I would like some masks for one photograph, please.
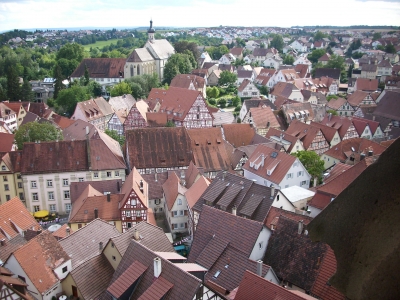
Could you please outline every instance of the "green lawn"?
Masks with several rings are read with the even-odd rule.
[[[109,46],[112,43],[116,44],[119,39],[109,39],[111,40],[103,41],[97,41],[96,43],[85,45],[83,46],[85,51],[90,51],[90,48],[93,47],[99,47],[97,48],[101,49],[105,46]]]

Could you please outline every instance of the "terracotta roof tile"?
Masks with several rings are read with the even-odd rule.
[[[72,125],[75,121],[65,117],[59,115],[54,113],[51,117],[52,121],[58,125],[61,129],[64,129]]]
[[[148,198],[148,186],[147,182],[144,181],[142,176],[139,173],[135,167],[134,167],[126,178],[126,179],[122,187],[122,191],[120,192],[125,195],[124,196],[122,200],[120,202],[120,207],[122,207],[128,199],[132,191],[134,191],[144,206],[147,208],[149,207]],[[141,191],[140,185],[143,184],[143,187]]]
[[[68,236],[66,231],[68,227],[69,229],[69,234],[73,233],[74,232],[73,230],[69,228],[68,224],[63,224],[59,229],[52,233],[56,238],[58,240],[62,239]]]
[[[285,300],[302,300],[306,298],[295,294],[291,291],[274,283],[273,283],[266,279],[257,275],[252,272],[247,270],[244,274],[234,299],[237,300],[246,300],[250,299],[255,300],[274,300],[278,299]]]
[[[149,200],[158,199],[164,198],[163,197],[163,191],[162,186],[168,178],[168,172],[161,172],[163,173],[146,174],[142,174],[143,180],[147,182],[148,184],[148,191],[149,189],[148,196]]]
[[[280,125],[275,115],[270,107],[266,106],[261,106],[263,107],[251,108],[249,109],[255,127],[258,128],[280,128]]]
[[[108,223],[99,219],[95,219],[95,220],[61,240],[59,242],[64,251],[67,253],[72,260],[72,268],[76,267],[89,258],[99,253],[99,243],[102,242],[104,247],[109,239],[120,234],[116,228]]]
[[[185,195],[187,202],[190,208],[192,208],[193,207],[210,184],[210,183],[203,175],[186,191]]]
[[[290,134],[300,139],[303,145],[303,146],[306,150],[311,147],[314,140],[317,136],[317,135],[322,133],[322,131],[319,127],[313,126],[309,124],[306,124],[297,120],[293,120],[295,121],[292,121],[289,127],[286,131],[287,134]],[[322,138],[326,138],[323,135]]]
[[[112,277],[114,270],[112,266],[107,259],[103,254],[99,254],[85,261],[74,269],[70,273],[79,291],[84,299],[95,299],[105,291]]]
[[[5,245],[3,246],[0,245],[0,260],[4,262],[8,259],[8,257],[18,249],[25,245],[27,242],[22,235],[17,235],[8,240],[7,241],[5,236],[1,234],[1,230],[0,232],[0,240],[5,238]]]
[[[297,221],[303,220],[303,222],[306,226],[313,218],[310,217],[305,215],[302,215],[282,209],[271,206],[266,219],[265,220],[265,225],[269,228],[271,229],[271,225],[275,225],[275,229],[280,216],[283,216],[287,218],[299,222]]]
[[[330,171],[328,175],[323,179],[324,184],[325,184],[332,180],[347,170],[353,166],[351,165],[350,165],[338,162],[339,163],[336,163]]]
[[[126,58],[86,58],[88,59],[83,59],[79,65],[71,75],[71,77],[76,77],[80,78],[80,77],[84,76],[85,66],[86,66],[89,72],[89,76],[92,78],[118,78],[124,77],[124,67],[126,62]]]
[[[160,299],[159,295],[163,293],[165,294],[169,287],[167,299],[193,299],[195,296],[201,285],[201,281],[192,275],[182,270],[169,261],[161,257],[160,256],[162,270],[160,275],[157,280],[154,276],[154,258],[158,257],[158,255],[149,249],[133,241],[132,240],[115,272],[109,286],[111,286],[136,260],[147,268],[138,282],[134,291],[130,298],[135,299],[139,299],[142,295],[146,300],[148,296],[152,299]],[[111,299],[111,294],[103,295],[102,299]],[[159,278],[163,278],[159,282],[155,284]],[[135,283],[131,279],[130,284]]]
[[[399,121],[400,119],[400,93],[390,91],[386,91],[385,93],[379,102],[377,107],[373,113],[373,115],[374,115],[391,119]]]
[[[331,116],[327,115],[320,123],[327,126],[332,127],[338,130],[339,135],[342,140],[351,126],[353,126],[353,125],[352,121],[348,118],[340,116],[336,116],[332,115]]]
[[[176,87],[180,88],[189,89],[191,83],[192,84],[196,90],[205,88],[205,82],[204,78],[195,75],[185,74],[178,74],[173,78],[171,82],[170,87]]]
[[[338,80],[340,77],[340,69],[332,68],[317,68],[315,74],[315,78],[325,77],[329,77]]]
[[[59,281],[58,277],[57,277],[53,270],[69,260],[70,258],[52,234],[48,231],[44,231],[26,244],[14,252],[13,254],[29,279],[39,292],[42,293],[48,291],[53,285]]]
[[[146,300],[161,299],[166,295],[169,290],[171,290],[174,285],[172,283],[160,276],[156,279],[155,280],[151,286],[137,299],[142,300]]]
[[[148,168],[163,168],[188,166],[193,157],[189,135],[184,127],[173,127],[171,128],[150,128],[130,130],[126,131],[126,144],[129,150],[127,154],[130,168],[136,167],[137,169]]]
[[[165,234],[161,228],[145,222],[140,222],[125,232],[119,235],[112,238],[111,239],[119,253],[123,256],[124,255],[132,240],[135,229],[137,229],[141,237],[139,241],[135,242],[139,243],[153,251],[168,252],[173,252],[174,248]]]
[[[185,187],[181,186],[180,180],[177,175],[174,171],[170,171],[169,173],[168,171],[168,178],[163,185],[163,188],[165,196],[165,201],[167,205],[169,211],[171,211],[179,194],[183,195],[185,194],[187,190]]]
[[[2,132],[0,132],[0,141],[1,139],[0,148],[0,152],[6,152],[14,150],[13,148],[15,147],[14,142],[14,134],[10,134]]]
[[[279,279],[287,281],[309,292],[315,282],[317,273],[320,267],[320,262],[327,250],[326,244],[312,242],[310,238],[303,233],[298,233],[298,222],[280,215],[276,230],[270,237],[265,255],[264,262],[272,267]]]
[[[338,97],[340,98],[334,99],[334,98],[330,100],[327,104],[327,107],[332,108],[330,109],[338,110],[342,105],[346,103],[346,99],[342,98]]]
[[[116,179],[114,180],[91,181],[75,182],[71,182],[70,187],[70,195],[71,201],[73,204],[80,195],[81,195],[88,185],[91,185],[93,189],[94,189],[103,194],[106,193],[116,194],[121,192],[122,184],[122,180],[120,179]]]
[[[224,143],[223,136],[220,128],[199,128],[197,129],[188,129],[187,132],[191,140],[191,146],[193,150],[194,159],[197,166],[203,168],[205,172],[224,170],[228,170],[230,166],[230,161],[229,156],[225,148]]]
[[[223,131],[224,136],[226,141],[228,141],[232,146],[237,147],[242,146],[249,145],[255,134],[255,130],[249,125],[251,124],[224,124],[226,125],[222,125]]]

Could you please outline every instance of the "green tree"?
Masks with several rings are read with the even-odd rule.
[[[120,145],[122,147],[125,143],[125,136],[123,135],[119,135],[117,131],[115,130],[111,130],[107,129],[106,128],[105,133],[113,139],[117,141]]]
[[[310,175],[314,178],[321,179],[322,177],[322,173],[324,170],[324,161],[320,159],[320,158],[316,152],[312,151],[299,151],[293,154],[293,155],[297,157],[306,169]]]
[[[245,45],[245,41],[242,39],[238,37],[237,39],[236,37],[236,45],[239,47],[243,47],[244,49]]]
[[[336,110],[331,109],[329,110],[325,111],[329,114],[337,116],[338,114]]]
[[[309,61],[311,61],[313,63],[317,63],[319,58],[323,56],[326,53],[325,49],[314,49],[307,57]]]
[[[66,89],[64,89],[60,91],[58,97],[55,99],[56,105],[60,113],[65,113],[70,116],[74,113],[76,105],[79,102],[85,101],[90,99],[90,95],[88,93],[86,88],[78,85],[74,85]]]
[[[89,95],[94,98],[99,97],[102,95],[102,89],[101,85],[97,82],[93,80],[90,80],[86,87]]]
[[[151,74],[146,74],[132,77],[126,80],[125,81],[130,85],[132,90],[132,94],[136,99],[147,98],[149,93],[150,92],[152,88],[156,88],[160,87],[161,84],[158,75],[155,73]]]
[[[381,39],[382,35],[381,37],[381,33],[377,32],[376,31],[373,35],[372,40],[374,41],[380,39]]]
[[[323,39],[323,38],[327,37],[327,35],[320,31],[317,31],[314,36],[314,41],[318,41]]]
[[[260,86],[259,89],[260,93],[263,95],[267,96],[269,94],[269,90],[267,86]]]
[[[331,55],[331,56],[327,64],[326,63],[326,68],[335,68],[340,69],[341,73],[340,78],[341,82],[347,82],[347,77],[345,61],[344,57],[337,55]]]
[[[328,102],[332,99],[336,99],[340,98],[336,95],[333,94],[326,97],[326,98]]]
[[[179,41],[174,44],[175,51],[178,53],[185,53],[185,49],[186,50],[190,51],[193,55],[195,59],[196,63],[199,58],[200,58],[200,54],[198,50],[198,45],[194,42],[190,42],[183,40],[181,41]]]
[[[84,77],[84,84],[86,87],[89,83],[90,78],[88,69],[86,65],[85,64]]]
[[[222,98],[220,100],[219,98],[218,104],[220,108],[225,108],[226,107],[226,103],[227,103],[226,99]]]
[[[232,99],[232,104],[235,108],[235,112],[237,107],[238,109],[238,106],[240,111],[240,106],[238,105],[242,102],[241,101],[240,97],[236,96]]]
[[[232,84],[235,84],[237,80],[237,75],[234,73],[227,71],[222,71],[220,74],[220,78],[218,84],[221,86]]]
[[[387,44],[384,51],[387,53],[392,53],[392,54],[396,53],[396,50],[393,44]]]
[[[62,84],[63,78],[62,71],[61,67],[57,64],[54,69],[53,76],[53,77],[56,81],[55,80],[54,93],[54,99],[56,99],[57,98],[59,93],[64,87],[63,82]]]
[[[290,55],[286,55],[286,56],[283,61],[283,64],[288,65],[293,65],[294,61],[294,57]]]
[[[164,67],[164,82],[170,84],[172,80],[176,75],[181,74],[189,74],[194,67],[191,62],[190,57],[189,55],[185,53],[181,54],[182,53],[178,53],[171,55]]]
[[[284,46],[284,42],[282,36],[278,34],[276,34],[273,38],[271,42],[270,43],[270,47],[272,47],[276,49],[280,52],[282,52]]]
[[[16,68],[17,67],[11,66],[9,68],[8,66],[7,77],[7,95],[9,100],[12,101],[16,101],[20,100],[20,92],[19,77]]]
[[[63,138],[62,132],[56,129],[53,125],[49,123],[44,123],[30,122],[25,124],[21,125],[15,134],[15,139],[18,149],[21,150],[23,149],[23,145],[25,142],[48,141],[62,140]]]
[[[168,120],[165,127],[176,127],[175,123],[173,121],[169,120],[169,122]]]
[[[220,93],[218,88],[216,87],[207,87],[206,92],[207,97],[210,98],[218,98],[218,97]]]
[[[71,44],[66,44],[57,52],[56,59],[57,64],[60,66],[62,75],[67,79],[73,72],[82,60],[84,57],[84,47],[76,43]]]
[[[33,94],[31,85],[28,80],[27,78],[24,78],[23,84],[21,90],[21,97],[20,97],[22,101],[29,101],[27,102],[33,101],[34,97],[34,94]]]
[[[127,82],[123,81],[113,86],[111,90],[111,97],[121,96],[125,94],[132,94],[132,90],[130,85]]]

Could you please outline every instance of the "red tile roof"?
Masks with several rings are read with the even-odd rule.
[[[194,159],[196,166],[203,168],[205,172],[227,170],[230,168],[230,160],[229,155],[226,150],[224,144],[223,136],[220,128],[200,128],[196,129],[188,129],[187,132],[191,140],[191,146],[193,150]]]
[[[355,85],[357,89],[357,90],[368,91],[376,91],[378,88],[378,80],[376,79],[361,78],[357,78]],[[363,68],[367,65],[363,65],[363,67],[361,68]],[[376,68],[376,66],[373,67]]]
[[[329,283],[330,278],[336,273],[337,265],[335,255],[332,249],[328,245],[326,254],[323,259],[318,273],[314,284],[311,290],[311,294],[321,299],[328,300],[343,300],[347,298]]]
[[[88,75],[92,78],[124,78],[124,68],[126,60],[125,58],[86,58],[88,59],[83,59],[79,65],[71,75],[71,77],[75,77],[79,78],[84,76],[86,66],[90,74]]]
[[[252,272],[247,270],[244,275],[236,293],[235,300],[278,300],[276,299],[285,300],[301,300],[308,299],[304,293],[305,297],[295,294],[291,291],[274,283],[273,283],[266,279],[257,275]]]
[[[173,284],[161,276],[156,279],[155,280],[151,286],[137,299],[140,300],[145,300],[162,299],[167,293],[167,292],[173,288],[174,284]]]
[[[54,286],[55,283],[60,282],[54,271],[54,269],[71,259],[54,237],[50,231],[44,231],[31,240],[22,247],[15,251],[13,255],[32,283],[40,293],[44,293]]]
[[[127,176],[125,181],[122,187],[122,191],[121,192],[124,196],[120,203],[119,207],[123,207],[126,202],[129,198],[130,195],[133,189],[134,192],[138,197],[144,206],[147,208],[149,207],[148,200],[148,186],[147,182],[144,181],[142,176],[139,173],[135,167],[131,170],[131,173]],[[143,193],[140,188],[141,182],[143,185]]]
[[[192,208],[193,207],[210,184],[210,183],[203,175],[186,191],[185,195],[187,202],[190,208]]]
[[[189,89],[190,85],[193,84],[193,85],[196,90],[205,88],[205,79],[199,76],[188,74],[178,74],[173,78],[171,82],[170,87],[176,87],[180,88]]]
[[[226,125],[222,125],[222,127],[225,139],[227,141],[234,147],[237,147],[249,145],[255,134],[255,130],[249,125],[251,124],[224,124]]]
[[[368,93],[361,90],[358,90],[349,96],[347,100],[350,105],[354,107],[355,107],[359,106],[364,99],[368,96]]]
[[[312,145],[313,142],[317,136],[317,135],[322,133],[322,132],[320,128],[306,124],[298,120],[293,120],[286,131],[287,134],[290,134],[300,139],[303,145],[304,149],[309,149]],[[322,139],[326,137],[322,134]]]
[[[353,166],[339,162],[335,164],[326,177],[324,177],[323,181],[325,184],[332,180],[347,170]]]
[[[310,217],[306,215],[303,215],[292,212],[279,208],[271,206],[266,219],[265,221],[265,225],[269,228],[271,229],[271,225],[275,225],[275,229],[280,216],[283,216],[287,218],[292,220],[297,221],[303,220],[303,222],[306,226],[313,218]]]
[[[328,115],[326,115],[324,119],[321,122],[321,124],[331,127],[332,127],[338,130],[340,138],[343,139],[349,129],[353,124],[351,120],[348,118],[340,116]]]
[[[0,148],[0,152],[6,152],[14,150],[14,134],[11,134],[0,132],[0,141],[1,139]]]
[[[130,168],[136,167],[137,169],[148,168],[164,168],[188,166],[193,159],[193,155],[191,147],[191,141],[189,135],[184,127],[173,127],[171,128],[147,128],[130,130],[126,131],[126,145],[129,150],[127,154]]]
[[[172,209],[179,194],[184,195],[187,190],[187,189],[180,184],[180,179],[174,171],[169,171],[168,174],[168,178],[163,185],[163,188],[165,196],[165,200],[169,211]]]
[[[73,230],[69,228],[68,224],[63,224],[59,229],[52,233],[56,238],[58,240],[62,239],[68,236],[66,230],[67,232],[67,227],[69,230],[69,234],[72,234],[74,232]]]
[[[264,145],[260,144],[255,150],[243,167],[243,169],[255,174],[272,182],[279,185],[284,178],[291,167],[296,160],[296,157],[287,154],[282,152],[278,152],[274,149]],[[263,154],[265,159],[263,165],[258,168],[258,170],[250,166],[250,163],[253,163],[262,156]],[[271,175],[267,175],[267,170],[271,168],[273,164],[276,165]],[[273,152],[277,153],[275,157],[271,157]]]
[[[250,108],[250,113],[253,119],[254,126],[257,128],[280,128],[280,125],[274,113],[270,107],[266,106],[261,106],[263,107]]]

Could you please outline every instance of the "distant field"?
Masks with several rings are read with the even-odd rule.
[[[119,39],[109,39],[111,40],[103,41],[97,41],[96,43],[85,45],[83,45],[85,51],[90,51],[90,48],[93,47],[103,48],[104,46],[108,46],[112,43],[116,44]]]

